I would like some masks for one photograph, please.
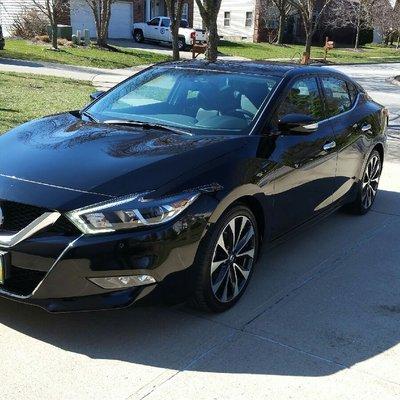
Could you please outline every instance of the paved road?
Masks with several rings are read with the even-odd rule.
[[[394,399],[400,397],[400,197],[398,128],[400,88],[386,82],[385,78],[400,72],[400,66],[364,68],[345,67],[360,79],[375,97],[389,106],[392,114],[392,124],[389,161],[385,166],[380,192],[372,212],[363,217],[355,217],[339,212],[313,228],[269,251],[264,250],[246,295],[234,309],[222,315],[209,315],[195,312],[183,306],[131,309],[122,311],[63,315],[51,315],[37,309],[0,299],[0,366],[3,397],[9,399],[175,399],[299,399],[303,400],[328,399]]]

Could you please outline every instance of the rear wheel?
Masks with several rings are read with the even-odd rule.
[[[195,267],[198,273],[192,304],[197,308],[213,312],[222,312],[232,307],[240,298],[243,294],[251,277],[257,254],[259,241],[259,233],[254,215],[247,207],[239,205],[231,209],[219,219],[207,236],[204,243],[200,247],[196,258]]]
[[[382,162],[380,154],[377,150],[374,150],[370,156],[366,165],[358,190],[356,201],[350,205],[350,209],[355,213],[361,215],[366,214],[371,208],[375,200],[378,189],[379,182],[382,170]]]
[[[144,36],[142,31],[140,30],[135,30],[133,34],[133,35],[135,42],[142,43],[144,40]]]
[[[185,50],[186,46],[186,43],[184,38],[178,38],[178,47],[180,51],[181,51]]]

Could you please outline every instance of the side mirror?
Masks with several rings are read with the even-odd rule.
[[[308,115],[300,114],[287,114],[280,119],[278,123],[278,128],[280,132],[286,133],[301,134],[306,135],[311,133],[317,131],[319,126],[318,122],[316,122],[314,118]]]
[[[146,24],[149,25],[151,24],[151,21],[147,21]]]
[[[96,100],[106,92],[103,91],[97,91],[95,92],[90,95],[90,99],[93,101]]]

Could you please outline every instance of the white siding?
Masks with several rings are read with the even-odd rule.
[[[30,0],[0,0],[0,24],[2,25],[4,36],[11,36],[12,26],[17,15],[19,15],[24,8],[28,8],[33,6],[33,2]]]
[[[222,0],[221,8],[218,17],[218,31],[219,35],[225,38],[235,39],[239,40],[244,38],[252,41],[254,33],[254,21],[256,14],[255,10],[256,4],[256,0]],[[201,16],[197,6],[195,3],[194,12],[194,28],[203,27]],[[251,27],[245,27],[246,19],[246,12],[253,12],[253,23]],[[230,26],[224,26],[224,12],[230,12]]]

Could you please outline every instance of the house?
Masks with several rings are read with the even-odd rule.
[[[165,0],[115,0],[112,5],[111,18],[109,28],[109,38],[119,38],[130,39],[132,36],[132,26],[134,22],[144,22],[154,17],[167,14]],[[95,22],[90,8],[84,0],[64,0],[68,3],[67,12],[62,17],[61,24],[72,25],[73,31],[88,29],[92,38],[96,36]],[[27,0],[22,1],[14,0],[0,0],[0,24],[2,25],[5,36],[11,35],[12,30],[12,26],[16,17],[26,8],[33,7],[33,0]],[[183,17],[189,20],[190,25],[193,21],[192,19],[193,13],[193,4],[194,0],[187,0],[184,5],[183,13]]]
[[[258,41],[258,22],[256,19],[260,15],[257,5],[257,0],[222,0],[220,11],[218,17],[218,33],[221,38],[231,40],[235,40]],[[193,26],[198,27],[202,27],[202,19],[197,4],[194,4]]]

